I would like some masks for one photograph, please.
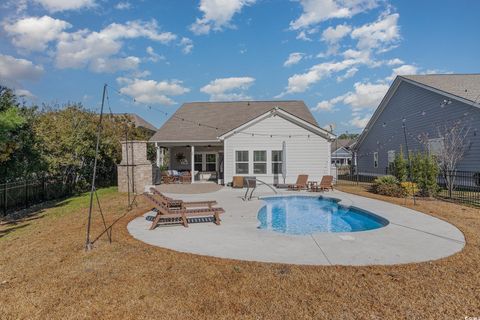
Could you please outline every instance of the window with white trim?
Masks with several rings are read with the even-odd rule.
[[[203,171],[202,162],[202,154],[195,154],[194,157],[194,169],[199,172]]]
[[[207,172],[212,172],[216,171],[216,154],[206,154],[205,157],[205,168]]]
[[[235,170],[236,174],[249,174],[249,158],[248,151],[236,151],[235,154]]]
[[[374,168],[378,168],[378,152],[374,152],[373,155]]]
[[[435,138],[431,139],[428,139],[427,145],[428,147],[428,151],[431,156],[436,156],[440,155],[443,151],[444,147],[444,139],[442,138]]]
[[[267,152],[265,151],[254,151],[253,154],[253,170],[254,174],[266,174],[267,172]]]
[[[388,158],[388,164],[390,164],[394,162],[395,160],[395,150],[390,150],[387,152]]]
[[[272,166],[272,174],[282,174],[283,162],[282,163],[283,159],[282,150],[272,150],[272,156],[271,160]]]

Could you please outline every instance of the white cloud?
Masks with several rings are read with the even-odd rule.
[[[284,92],[276,97],[281,97],[286,94],[293,93],[298,93],[306,91],[311,85],[329,76],[333,73],[339,72],[353,67],[353,66],[363,62],[358,59],[344,59],[346,60],[335,62],[326,62],[315,65],[310,68],[307,72],[300,74],[295,74],[288,79],[288,83],[287,87]]]
[[[146,51],[149,56],[148,60],[153,62],[157,62],[160,60],[165,60],[165,57],[162,55],[157,54],[151,46],[148,46],[146,49]]]
[[[293,52],[295,53],[291,53],[283,65],[286,67],[297,64],[298,63],[303,59],[304,55],[303,53],[297,52]]]
[[[337,77],[337,82],[341,82],[347,79],[351,78],[357,73],[359,69],[355,67],[349,69],[342,75]]]
[[[8,55],[4,55],[0,54],[0,84],[2,85],[20,90],[21,85],[21,81],[28,80],[36,80],[43,74],[44,70],[42,66],[38,66],[32,63],[31,61],[23,59],[18,59]],[[25,93],[28,91],[24,90],[23,92]]]
[[[404,64],[404,61],[398,58],[393,58],[395,59],[391,59],[386,62],[387,65],[391,66],[395,65]]]
[[[353,112],[358,112],[359,110],[376,108],[388,90],[389,86],[383,83],[374,84],[369,82],[365,83],[358,82],[354,84],[354,90],[328,100],[321,101],[315,108],[312,108],[313,111],[332,111],[334,106],[340,103],[350,106]]]
[[[137,68],[141,61],[140,58],[133,56],[122,58],[99,58],[92,61],[90,65],[90,69],[95,72],[100,73],[112,73],[118,71],[132,70]]]
[[[71,27],[71,24],[62,20],[52,18],[48,16],[43,16],[41,17],[29,17],[20,19],[13,23],[4,22],[3,27],[7,34],[12,37],[12,43],[17,47],[29,51],[42,51],[46,50],[48,43],[59,38],[64,30]]]
[[[371,115],[369,115],[362,117],[357,115],[349,121],[349,124],[357,128],[361,129],[365,128],[369,121],[371,117]]]
[[[54,13],[55,12],[70,10],[75,10],[92,7],[96,5],[94,0],[33,0],[41,5],[50,12]]]
[[[200,89],[201,92],[205,93],[210,95],[210,100],[213,101],[226,100],[224,101],[233,100],[249,100],[252,98],[244,94],[245,89],[246,90],[254,83],[255,79],[251,77],[230,77],[228,78],[222,78],[216,79],[211,82]]]
[[[357,44],[357,48],[361,50],[385,49],[387,45],[391,45],[400,39],[400,36],[398,22],[399,14],[395,13],[394,14],[384,13],[375,22],[366,24],[353,30],[351,34],[352,39],[358,40]]]
[[[230,23],[234,15],[240,12],[244,6],[253,5],[257,0],[200,0],[199,10],[203,13],[202,18],[197,18],[195,22],[190,26],[190,30],[197,35],[208,34],[211,30],[218,31],[222,30],[225,27],[231,27]]]
[[[182,38],[179,44],[182,48],[182,52],[185,54],[190,54],[193,49],[194,45],[192,40],[186,37],[182,37]]]
[[[134,98],[136,102],[148,104],[155,104],[172,105],[176,102],[172,100],[171,96],[178,96],[186,93],[191,90],[185,87],[184,88],[182,81],[176,80],[167,81],[169,80],[160,81],[139,79],[117,78],[118,83],[125,86],[120,88],[120,92]]]
[[[349,25],[343,24],[339,25],[337,25],[334,29],[333,27],[329,27],[323,31],[322,36],[322,40],[332,44],[336,43],[348,34],[352,29]]]
[[[126,1],[123,1],[116,4],[118,5],[115,5],[115,8],[118,10],[127,10],[131,8],[132,7],[130,2]]]
[[[102,72],[106,69],[96,67],[103,65],[118,66],[117,70],[124,68],[114,62],[104,62],[111,59],[119,59],[112,57],[119,53],[123,45],[121,40],[142,37],[165,44],[175,40],[177,36],[169,32],[160,32],[156,22],[130,21],[124,24],[113,23],[98,32],[86,30],[81,30],[74,33],[64,33],[57,44],[56,61],[57,68],[79,68],[87,66],[93,71],[98,72]],[[135,57],[128,57],[129,64],[127,69],[134,65]],[[112,68],[106,68],[111,72],[116,71]]]
[[[377,0],[298,0],[303,8],[303,11],[301,15],[297,20],[290,22],[290,28],[293,30],[303,29],[327,20],[335,18],[349,18],[358,13],[369,10],[377,6]]]
[[[417,67],[413,65],[405,64],[401,66],[393,69],[392,72],[392,74],[388,77],[385,79],[391,81],[395,79],[397,75],[414,75],[418,73],[418,67]]]

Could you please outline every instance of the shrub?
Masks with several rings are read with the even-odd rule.
[[[393,174],[400,182],[407,181],[408,175],[408,164],[406,159],[405,158],[402,147],[400,145],[400,150],[398,154],[395,157],[394,161],[390,167],[389,169],[390,169]]]
[[[374,182],[372,186],[372,192],[382,195],[397,197],[404,197],[406,193],[404,189],[401,187],[397,178],[388,174],[387,176],[378,177]]]
[[[418,184],[420,195],[425,196],[434,196],[438,192],[438,188],[437,179],[439,172],[439,168],[435,158],[429,155],[419,153],[412,157],[412,176],[413,180]]]
[[[401,181],[400,186],[404,191],[404,194],[410,196],[416,195],[420,190],[417,184],[413,182],[402,182]]]

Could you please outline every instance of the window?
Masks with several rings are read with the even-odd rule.
[[[373,154],[374,164],[374,168],[378,168],[378,152],[374,152]]]
[[[248,151],[236,151],[235,156],[235,170],[236,174],[248,174],[249,172],[249,158]]]
[[[444,146],[444,142],[443,138],[436,138],[432,139],[429,139],[427,144],[428,146],[428,150],[429,154],[433,156],[437,156],[442,153]]]
[[[267,152],[265,151],[254,151],[253,167],[254,174],[266,174],[267,172],[267,162],[266,158]]]
[[[283,162],[282,164],[283,158],[282,151],[280,150],[273,150],[272,153],[272,174],[280,174],[284,173],[282,172]]]
[[[206,154],[206,163],[205,168],[207,172],[211,172],[216,171],[216,154]]]
[[[395,150],[390,150],[387,152],[388,156],[388,163],[389,165],[393,163],[395,160]]]
[[[194,167],[195,171],[203,171],[202,164],[202,154],[195,154],[194,157]]]

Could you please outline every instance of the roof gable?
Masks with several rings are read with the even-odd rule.
[[[155,134],[149,141],[216,141],[218,137],[256,118],[277,107],[315,126],[319,126],[308,108],[303,101],[237,101],[233,102],[195,102],[183,104],[175,113]]]
[[[461,74],[435,75],[421,75],[397,76],[367,124],[355,143],[351,147],[356,150],[360,147],[365,137],[369,134],[369,130],[375,123],[396,92],[402,82],[406,82],[422,88],[448,97],[478,108],[480,108],[480,74]],[[446,82],[442,84],[442,78]],[[475,96],[476,94],[476,98],[471,98]]]
[[[317,125],[315,125],[310,123],[278,107],[276,107],[271,110],[267,111],[266,113],[262,114],[255,118],[225,133],[218,138],[224,140],[225,139],[249,127],[266,119],[271,117],[278,116],[299,126],[311,132],[324,138],[330,140],[336,136]]]

